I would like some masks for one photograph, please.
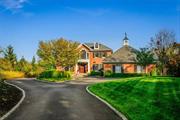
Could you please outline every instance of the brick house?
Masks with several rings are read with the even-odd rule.
[[[145,71],[148,73],[152,71],[155,66],[154,64],[150,65],[145,68],[144,68],[141,66],[137,65],[136,60],[136,55],[133,51],[137,50],[129,45],[129,40],[127,36],[127,34],[125,34],[125,38],[123,40],[123,46],[116,51],[110,56],[105,59],[104,59],[103,63],[104,71],[108,71],[109,70],[115,73],[141,73]]]
[[[111,55],[113,51],[112,50],[112,49],[100,43],[96,43],[98,42],[94,43],[87,43],[81,44],[79,45],[80,51],[80,57],[76,65],[75,66],[75,72],[79,71],[79,73],[88,73],[94,70],[95,71],[99,71],[97,70],[103,69],[103,63],[102,63],[105,58]]]

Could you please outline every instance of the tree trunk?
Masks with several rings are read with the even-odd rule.
[[[146,66],[144,66],[145,71],[145,75],[147,73]]]

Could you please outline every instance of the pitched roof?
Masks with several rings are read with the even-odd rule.
[[[106,58],[105,57],[104,63],[135,63],[136,59],[136,55],[134,51],[138,51],[136,49],[130,46],[126,45],[125,45],[116,51],[110,56]]]
[[[94,49],[94,43],[84,43],[84,45],[85,45],[91,49],[93,51],[102,51],[111,50],[112,52],[112,49],[100,43],[99,44],[99,49]]]

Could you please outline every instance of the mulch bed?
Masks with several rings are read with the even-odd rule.
[[[6,113],[13,107],[18,103],[22,96],[22,92],[18,89],[15,87],[5,84],[4,83],[0,81],[0,117],[1,117]]]

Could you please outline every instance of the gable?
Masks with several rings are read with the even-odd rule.
[[[90,51],[91,49],[87,46],[83,44],[81,44],[77,47],[81,50],[79,51],[83,50]]]

